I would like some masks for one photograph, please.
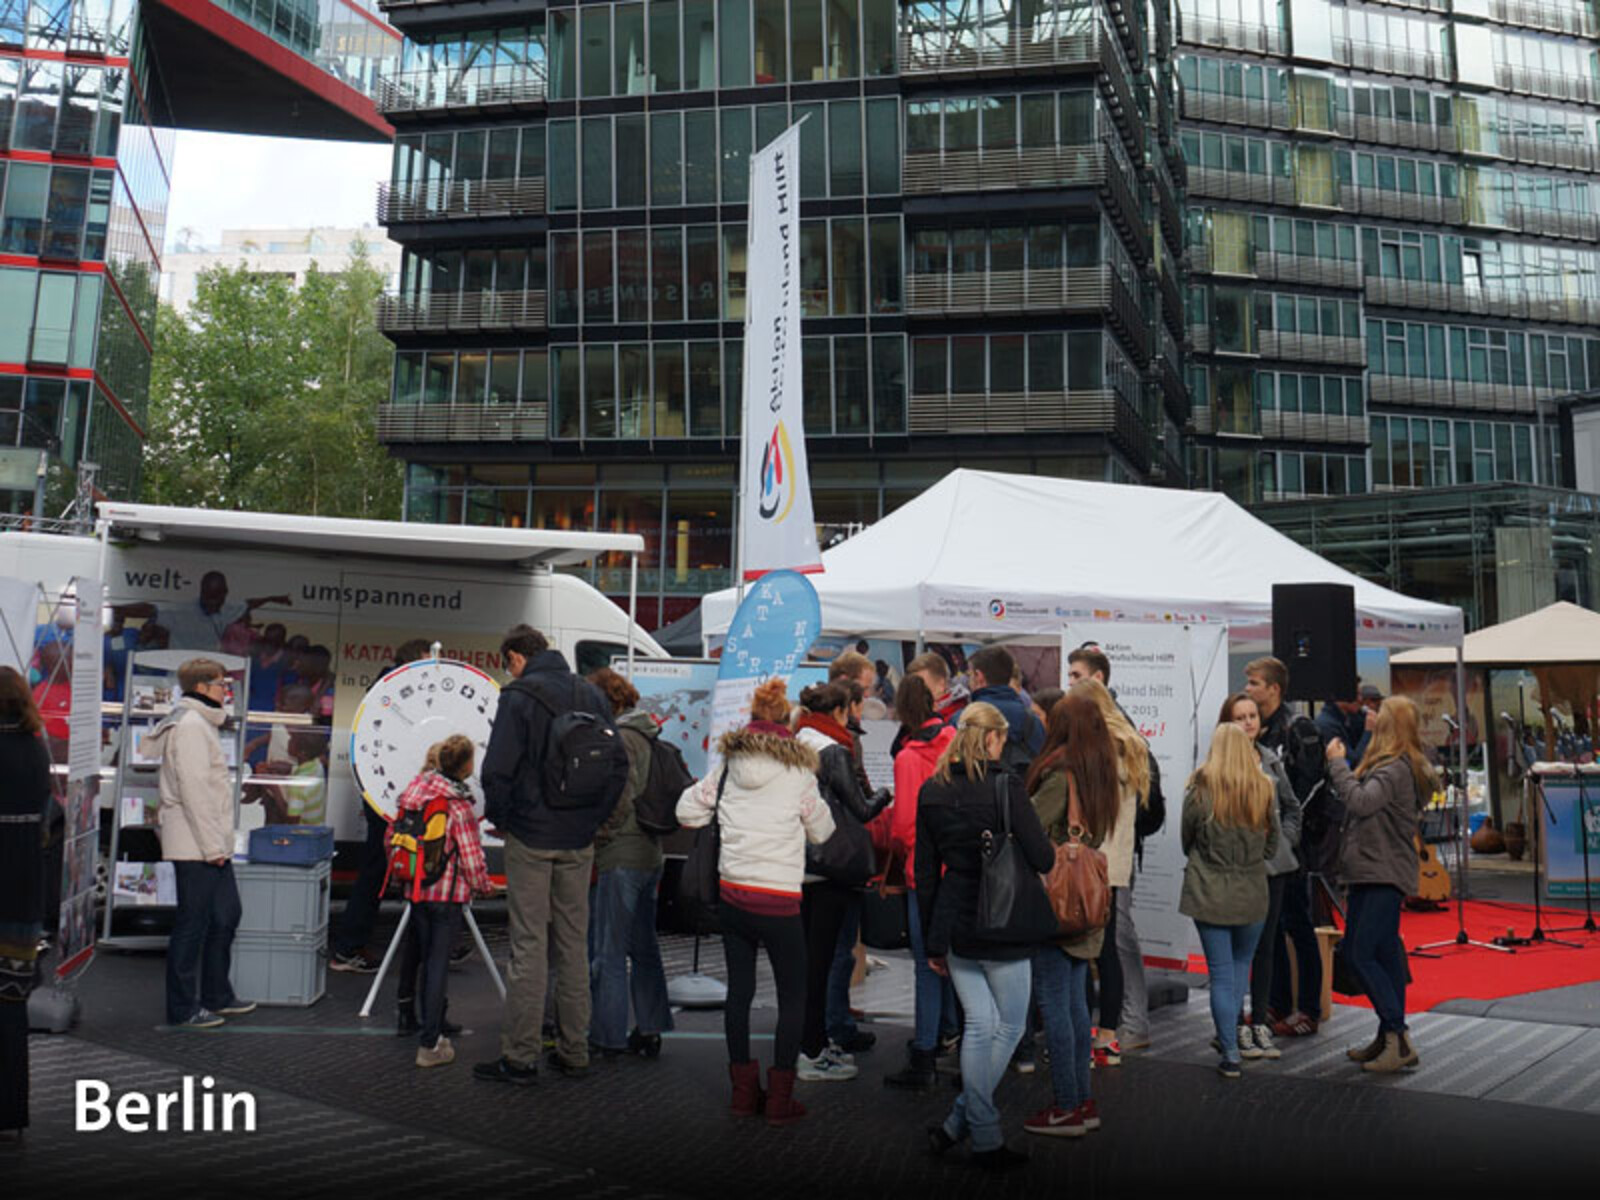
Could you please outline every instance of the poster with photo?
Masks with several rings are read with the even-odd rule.
[[[65,820],[60,915],[57,932],[59,952],[56,969],[57,978],[65,978],[82,969],[92,957],[95,931],[94,906],[99,858],[99,779],[95,776],[69,781],[64,804]]]
[[[119,862],[114,865],[112,880],[112,893],[116,900],[140,906],[176,905],[175,873],[171,862]]]
[[[122,795],[119,805],[119,825],[123,830],[145,826],[156,826],[160,803],[159,793],[155,791],[127,792]]]

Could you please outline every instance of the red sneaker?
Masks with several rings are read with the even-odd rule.
[[[1121,1062],[1121,1051],[1119,1043],[1115,1039],[1104,1045],[1097,1045],[1092,1048],[1092,1065],[1096,1067],[1104,1067],[1119,1066]]]
[[[1077,1110],[1085,1129],[1093,1131],[1101,1128],[1102,1123],[1095,1100],[1091,1098],[1082,1103]]]
[[[1297,1011],[1272,1025],[1272,1034],[1277,1037],[1299,1037],[1315,1035],[1318,1030],[1318,1022],[1313,1018]]]
[[[1047,1136],[1068,1137],[1080,1137],[1086,1135],[1087,1129],[1083,1119],[1081,1107],[1070,1112],[1051,1105],[1024,1121],[1025,1132]]]

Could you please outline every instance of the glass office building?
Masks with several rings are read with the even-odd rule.
[[[1249,502],[1494,483],[1550,486],[1561,479],[1554,399],[1600,383],[1600,62],[1593,0],[1350,0],[1180,0],[1178,69],[1184,98],[1182,145],[1190,174],[1186,219],[1194,480]],[[1433,496],[1430,510],[1454,495],[1468,524],[1474,511],[1460,491]]]
[[[384,10],[406,37],[400,69],[380,86],[379,105],[397,129],[392,177],[379,188],[379,215],[406,250],[399,291],[384,300],[379,323],[397,345],[393,390],[379,433],[408,464],[406,517],[415,520],[637,531],[645,536],[643,623],[668,622],[732,576],[749,156],[791,123],[802,122],[801,211],[805,422],[818,523],[833,529],[874,521],[958,464],[1138,483],[1183,479],[1188,402],[1183,381],[1182,179],[1171,27],[1164,13],[1114,0],[934,0],[655,0],[540,8],[493,21],[482,6],[400,0]],[[595,581],[615,590],[614,565],[599,563]]]
[[[32,513],[42,495],[44,515],[57,515],[74,493],[79,462],[96,463],[95,487],[106,497],[138,496],[163,240],[171,179],[175,127],[387,140],[391,132],[368,96],[381,70],[399,54],[398,38],[367,0],[277,0],[266,4],[184,5],[181,12],[151,0],[0,0],[0,517]],[[322,74],[304,71],[308,59]]]

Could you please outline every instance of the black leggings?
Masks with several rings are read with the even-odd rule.
[[[1116,945],[1117,907],[1117,893],[1122,889],[1112,888],[1110,914],[1105,929],[1102,950],[1097,960],[1099,1028],[1114,1036],[1120,1024],[1123,1005],[1123,978],[1120,959]]]
[[[805,933],[805,998],[800,1050],[814,1059],[827,1045],[826,1010],[828,979],[835,956],[840,932],[854,895],[852,890],[828,880],[803,885],[802,917]]]
[[[773,1067],[791,1071],[796,1064],[805,1004],[806,947],[802,922],[798,916],[781,917],[758,915],[723,901],[718,907],[728,979],[728,993],[724,1007],[725,1035],[731,1063],[750,1062],[750,1010],[755,990],[757,946],[764,946],[775,978],[778,1001],[778,1019],[775,1035]]]
[[[1275,942],[1279,939],[1278,928],[1288,875],[1277,875],[1268,877],[1269,891],[1269,908],[1257,945],[1252,963],[1250,987],[1251,1011],[1251,1024],[1266,1025],[1275,967]]]

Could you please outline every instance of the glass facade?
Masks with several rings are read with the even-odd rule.
[[[1184,420],[1181,159],[1170,24],[1164,4],[1148,12],[1084,0],[948,5],[879,0],[627,0],[556,6],[503,27],[430,3],[426,20],[397,5],[387,11],[406,37],[400,72],[380,89],[380,105],[398,129],[393,169],[380,194],[391,235],[407,247],[400,286],[379,314],[396,347],[394,388],[379,433],[408,463],[407,519],[640,531],[649,545],[643,588],[660,602],[645,620],[669,620],[730,577],[741,387],[750,157],[793,123],[801,123],[800,240],[805,418],[819,523],[828,528],[874,521],[958,462],[1138,482],[1182,480]]]
[[[1181,146],[1189,170],[1185,234],[1190,275],[1185,307],[1194,354],[1188,374],[1196,438],[1190,454],[1195,480],[1251,501],[1499,482],[1551,484],[1559,479],[1554,400],[1600,383],[1600,250],[1600,25],[1592,1],[1437,0],[1400,4],[1311,0],[1182,0],[1177,68],[1183,95]]]

